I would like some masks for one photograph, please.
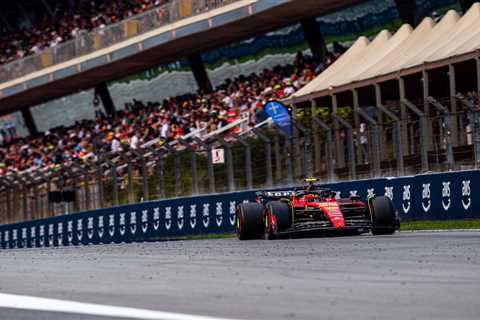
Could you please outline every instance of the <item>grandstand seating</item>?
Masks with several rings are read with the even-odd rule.
[[[52,167],[78,160],[88,154],[109,151],[118,151],[138,148],[149,140],[160,138],[161,142],[172,141],[192,131],[204,129],[209,133],[236,120],[243,114],[248,113],[253,125],[265,102],[274,99],[280,99],[288,97],[309,82],[324,69],[325,65],[316,63],[313,59],[298,53],[295,61],[292,65],[280,66],[262,73],[227,81],[212,93],[200,93],[171,98],[160,103],[135,101],[125,106],[125,111],[118,111],[115,117],[108,117],[96,106],[96,121],[81,121],[71,128],[56,128],[34,137],[18,138],[13,133],[2,130],[0,134],[0,169],[2,173],[12,170],[21,171],[36,167]],[[330,64],[336,59],[337,54],[330,54],[327,60]]]
[[[106,2],[100,1],[82,2],[82,6],[71,4],[67,7],[57,7],[52,18],[46,11],[44,16],[37,18],[38,22],[34,24],[29,28],[19,29],[16,32],[6,31],[0,36],[0,64],[5,64],[32,54],[38,54],[45,50],[56,46],[61,43],[74,38],[79,35],[88,31],[99,28],[100,29],[124,19],[143,12],[159,7],[168,2],[168,0],[137,0],[133,1],[119,0]],[[45,54],[42,58],[47,65],[49,64],[49,55]],[[126,33],[134,31],[132,26]]]

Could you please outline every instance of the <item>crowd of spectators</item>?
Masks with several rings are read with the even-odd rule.
[[[174,140],[192,131],[202,129],[208,133],[237,120],[244,113],[248,113],[251,124],[264,120],[263,107],[269,100],[287,98],[310,81],[336,59],[337,54],[329,54],[326,63],[316,63],[313,59],[298,53],[293,65],[279,66],[272,69],[226,81],[212,92],[203,92],[170,98],[158,103],[152,102],[145,103],[135,100],[113,116],[108,116],[99,108],[94,108],[96,116],[94,120],[83,120],[68,128],[56,128],[34,137],[0,139],[0,172],[5,172],[11,169],[21,171],[34,167],[57,167],[76,159],[81,159],[88,154],[95,154],[139,148],[142,144],[157,138],[162,142]],[[96,98],[93,105],[99,105]],[[9,137],[0,131],[2,137]]]
[[[118,0],[106,1],[92,0],[83,2],[73,1],[69,1],[67,5],[62,6],[58,5],[51,14],[46,14],[42,17],[38,18],[37,22],[26,28],[22,28],[15,31],[9,30],[3,30],[0,35],[0,64],[5,64],[32,54],[39,54],[43,49],[54,47],[65,41],[69,40],[94,29],[102,28],[126,18],[148,11],[156,7],[162,6],[170,0]]]

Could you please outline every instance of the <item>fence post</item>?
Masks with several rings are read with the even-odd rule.
[[[126,159],[127,161],[127,169],[128,189],[128,203],[131,204],[135,202],[135,198],[133,186],[133,171],[132,162],[129,160],[131,159]]]
[[[273,185],[273,181],[272,160],[272,155],[271,140],[265,135],[261,133],[258,129],[255,128],[251,130],[259,137],[260,141],[261,140],[265,143],[266,163],[266,187],[272,187]]]
[[[247,186],[248,190],[253,188],[252,173],[251,154],[251,147],[247,140],[239,136],[236,136],[235,139],[241,144],[245,147],[245,170],[246,176]]]
[[[296,129],[297,135],[297,144],[299,144],[298,130],[302,133],[304,137],[303,148],[302,164],[302,172],[303,178],[306,178],[307,176],[312,177],[313,175],[311,155],[309,148],[311,145],[310,137],[311,131],[306,128],[298,121],[296,119],[292,119],[292,121],[297,130]]]
[[[431,97],[427,97],[427,101],[435,107],[439,111],[443,114],[443,117],[445,125],[445,134],[447,157],[447,161],[450,170],[454,170],[455,165],[453,153],[452,138],[452,119],[453,115],[449,111],[449,110],[437,101],[437,100],[430,96]],[[453,137],[454,139],[458,139],[458,134]],[[453,130],[454,130],[459,128],[453,125]],[[452,97],[452,99],[456,99],[456,97]]]
[[[143,184],[143,200],[148,202],[149,198],[149,193],[148,176],[146,158],[144,154],[137,150],[132,150],[132,151],[138,162],[138,159],[141,163],[141,168]]]
[[[279,134],[277,133],[275,133],[274,138],[274,142],[275,162],[275,167],[276,165],[275,172],[275,176],[277,183],[282,180],[282,171],[281,156],[280,149]]]
[[[427,123],[425,114],[421,111],[412,103],[406,99],[402,99],[401,103],[404,107],[408,107],[412,111],[419,117],[421,134],[420,138],[421,152],[421,156],[422,172],[426,172],[429,170],[428,157],[427,143],[428,139],[427,135],[428,135]]]
[[[174,160],[175,184],[175,194],[176,196],[180,196],[182,192],[182,175],[181,164],[180,153],[172,146],[167,143],[166,142],[165,146],[169,153],[173,155],[174,156]]]
[[[196,137],[192,137],[193,141],[203,148],[207,151],[207,161],[208,161],[207,165],[209,184],[209,192],[211,193],[215,193],[215,180],[213,163],[212,152],[212,144],[210,144],[203,142],[200,138]]]
[[[165,151],[162,149],[158,150],[157,152],[157,150],[153,151],[156,156],[156,167],[158,178],[158,190],[159,188],[158,196],[161,200],[162,199],[166,198],[165,185],[164,164],[164,155]]]
[[[293,154],[292,142],[291,137],[275,125],[274,126],[277,132],[285,138],[285,142],[286,152],[285,156],[287,168],[287,184],[292,185],[293,183],[293,173],[292,152]],[[278,155],[278,159],[280,159],[280,155],[279,144],[275,146],[279,148],[275,150]],[[278,165],[276,170],[280,170],[280,174],[281,174],[281,170]]]
[[[357,114],[368,122],[373,128],[372,147],[371,149],[373,154],[373,166],[376,178],[377,177],[381,176],[380,157],[380,152],[379,147],[380,143],[379,134],[379,130],[377,122],[372,118],[363,110],[360,108],[353,109]],[[360,146],[361,142],[362,141],[358,141]],[[357,138],[360,139],[360,137]]]
[[[401,126],[401,121],[396,115],[381,104],[377,104],[377,108],[382,112],[392,119],[395,123],[394,132],[394,137],[395,153],[397,164],[396,162],[397,175],[400,176],[404,175],[404,169],[403,148],[401,147],[402,143]]]
[[[190,151],[191,155],[192,178],[192,194],[194,195],[198,195],[199,193],[198,179],[197,170],[197,159],[195,149],[186,141],[180,138],[178,140],[181,145],[185,146],[186,150]]]
[[[112,161],[108,159],[106,159],[106,161],[110,166],[110,168],[111,172],[110,172],[113,185],[112,184],[113,192],[113,204],[118,207],[119,203],[118,185],[117,180],[117,168],[116,164]]]
[[[224,140],[224,139],[220,137],[219,136],[218,141],[226,150],[227,171],[228,181],[228,188],[230,192],[236,191],[235,190],[234,172],[233,165],[233,158],[232,154],[231,145]]]
[[[326,150],[326,162],[328,181],[331,182],[335,180],[334,173],[335,166],[335,162],[333,157],[332,146],[333,148],[332,128],[316,116],[311,117],[317,128],[321,128],[325,132],[326,136],[325,148]],[[320,168],[320,164],[321,159],[319,157],[318,162],[318,168]],[[320,144],[319,143],[317,147],[320,155]]]
[[[349,123],[342,118],[337,113],[333,112],[332,116],[336,121],[347,129],[347,136],[348,134],[347,142],[348,146],[349,166],[349,171],[350,179],[352,180],[356,179],[356,166],[354,142],[353,133],[353,129],[350,123]]]

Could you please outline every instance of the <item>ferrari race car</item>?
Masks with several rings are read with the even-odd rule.
[[[261,191],[256,193],[257,201],[253,203],[242,203],[237,206],[237,220],[236,227],[239,240],[267,238],[272,239],[307,232],[319,232],[349,234],[358,234],[370,232],[374,235],[383,235],[392,234],[400,228],[400,223],[392,202],[389,197],[381,196],[369,198],[367,203],[361,201],[359,196],[352,196],[348,198],[337,199],[335,192],[315,184],[316,179],[305,179],[308,183],[306,187],[283,191]]]

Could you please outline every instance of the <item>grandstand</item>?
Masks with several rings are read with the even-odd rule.
[[[405,15],[414,8],[415,1],[398,1],[399,16],[411,25],[404,25],[393,35],[383,30],[372,41],[362,36],[340,57],[345,48],[328,50],[315,17],[362,1],[176,1],[118,1],[111,7],[94,2],[93,6],[49,8],[55,25],[32,24],[31,29],[18,34],[4,33],[0,70],[0,114],[21,110],[31,135],[20,139],[12,128],[5,127],[1,133],[2,145],[0,149],[3,215],[9,222],[140,201],[191,194],[220,192],[292,183],[300,178],[314,174],[329,180],[411,173],[469,167],[479,161],[477,117],[480,70],[478,33],[480,10],[477,3],[462,17],[451,10],[438,23],[427,17],[415,28],[418,16]],[[297,22],[301,23],[311,54],[298,53],[293,63],[227,81],[214,89],[199,53]],[[200,91],[194,93],[151,102],[133,100],[123,111],[114,105],[106,82],[186,56]],[[79,119],[75,126],[54,128],[39,134],[28,107],[87,88],[95,88],[95,120]],[[286,135],[268,120],[263,110],[266,102],[283,99],[290,106],[294,130],[293,138]],[[47,196],[51,191],[73,190],[76,200],[67,206],[52,204]],[[225,150],[226,163],[213,167],[211,150],[218,148]],[[62,12],[68,12],[79,18],[65,22]]]

